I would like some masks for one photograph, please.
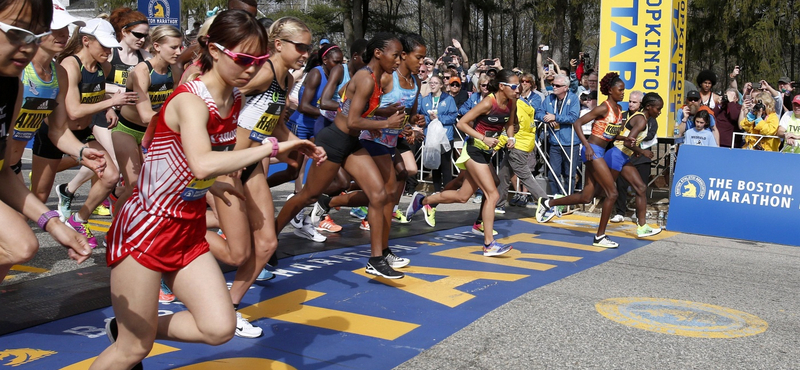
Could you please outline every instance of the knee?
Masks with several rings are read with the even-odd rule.
[[[31,235],[31,237],[25,237],[21,240],[13,241],[10,246],[3,247],[9,257],[9,260],[12,265],[25,263],[33,259],[39,248],[39,242],[35,236]]]
[[[633,186],[634,191],[636,192],[637,196],[644,196],[646,191],[646,187],[642,184],[638,185]]]
[[[418,173],[418,169],[416,168],[412,168],[414,169],[406,169],[406,178],[411,177],[413,177],[417,175]]]
[[[103,186],[109,189],[113,189],[119,181],[119,172],[116,168],[112,168],[112,166],[105,169],[102,176],[100,180]],[[128,185],[126,182],[126,188]]]
[[[224,344],[231,340],[234,335],[236,324],[235,319],[227,319],[225,320],[219,320],[213,323],[209,323],[208,325],[198,328],[203,336],[203,342],[209,345],[216,346]]]
[[[378,190],[371,193],[373,194],[368,195],[369,200],[370,204],[374,206],[381,207],[387,203],[388,199],[388,194],[384,187]]]
[[[607,198],[613,201],[615,201],[618,197],[618,193],[615,187],[614,187],[608,191],[606,195]]]
[[[125,362],[133,366],[145,359],[151,351],[155,342],[151,341],[145,343],[138,343],[141,345],[122,346],[120,345],[118,349],[122,352],[125,359]]]
[[[271,238],[257,237],[255,240],[255,252],[258,257],[265,259],[270,255],[277,249],[278,244],[276,238],[272,237]]]

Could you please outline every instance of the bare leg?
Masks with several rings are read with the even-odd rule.
[[[220,228],[225,232],[227,240],[223,239],[213,231],[206,231],[206,239],[209,243],[211,251],[214,257],[227,264],[233,266],[240,266],[250,257],[251,245],[249,223],[247,219],[246,209],[244,201],[236,197],[228,196],[231,206],[227,206],[221,199],[214,198],[217,211]],[[216,181],[224,182],[231,185],[241,192],[244,191],[239,178],[235,179],[226,175],[224,176],[219,176]]]
[[[0,284],[12,266],[16,264],[24,263],[32,259],[38,250],[39,246],[38,240],[28,225],[26,221],[19,217],[19,213],[4,203],[0,201],[0,224],[7,230],[14,230],[14,232],[8,232],[0,233]]]
[[[375,162],[366,150],[362,148],[346,158],[344,165],[345,170],[350,173],[369,199],[369,205],[368,220],[371,230],[370,237],[372,257],[382,257],[383,244],[382,240],[387,224],[385,209],[388,200],[388,196],[385,183]]]
[[[125,184],[124,190],[117,193],[118,199],[118,206],[120,206],[131,196],[140,174],[143,162],[143,156],[141,150],[141,146],[137,143],[135,138],[128,134],[120,132],[112,132],[111,135],[116,151],[116,159]]]

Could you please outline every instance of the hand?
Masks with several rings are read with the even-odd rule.
[[[232,205],[230,201],[225,194],[227,193],[232,195],[244,201],[246,200],[244,194],[242,193],[231,184],[220,181],[215,181],[209,189],[209,192],[215,197],[220,199],[224,202],[226,206],[230,207]]]
[[[547,113],[544,117],[544,119],[543,120],[548,123],[553,123],[555,120],[555,115],[552,113]]]
[[[111,100],[114,106],[130,105],[134,105],[138,100],[138,94],[135,92],[124,92],[120,90],[112,96]]]
[[[654,153],[652,151],[648,150],[644,150],[642,154],[651,159],[654,158]]]
[[[506,146],[508,149],[512,149],[515,147],[516,139],[513,137],[510,138],[509,137]]]
[[[417,127],[423,127],[426,125],[425,116],[420,114],[414,114],[411,119],[411,123]]]
[[[731,77],[729,78],[736,78],[740,73],[740,68],[738,65],[734,67],[732,72],[729,76]]]
[[[404,110],[400,109],[402,110],[396,112],[391,116],[387,118],[386,122],[387,126],[386,128],[396,129],[401,128],[404,122],[405,118],[405,114]]]
[[[431,120],[439,119],[438,118],[438,111],[436,110],[431,110],[429,113]]]
[[[761,84],[762,89],[771,90],[773,90],[771,86],[767,81],[762,79],[760,82]]]
[[[744,95],[749,96],[749,95],[752,90],[753,86],[752,82],[746,82],[744,85]]]
[[[575,68],[578,64],[578,60],[576,59],[570,59],[570,62],[569,63],[572,68]]]
[[[691,113],[690,109],[688,106],[684,106],[682,109],[683,113],[683,119],[684,121],[687,120]]]
[[[595,154],[591,145],[585,147],[585,156],[587,160],[588,161],[592,161],[597,158],[595,158]]]
[[[401,103],[399,102],[395,102],[397,103],[392,104],[389,106],[387,108],[392,111],[398,112],[402,112],[405,110],[405,106]]]
[[[98,176],[98,177],[102,177],[104,171],[107,165],[106,160],[104,156],[104,152],[94,149],[90,147],[84,147],[82,154],[81,162],[80,164],[94,171]]]
[[[746,98],[743,105],[746,111],[751,111],[754,105],[752,99]]]
[[[459,41],[453,38],[452,40],[452,44],[455,48],[459,49],[463,48],[462,47]]]
[[[60,221],[54,218],[47,223],[46,230],[57,242],[68,248],[68,253],[69,257],[79,263],[85,261],[91,254],[91,249],[88,244],[86,237],[78,233]]]
[[[327,160],[327,154],[323,148],[319,146],[315,146],[312,148],[305,146],[297,150],[301,153],[310,158],[315,162],[318,167],[320,165]]]
[[[435,63],[437,67],[443,64],[443,57],[439,57],[436,62],[437,63]]]
[[[786,144],[792,146],[794,145],[797,138],[796,136],[792,134],[787,132],[785,136],[786,140]]]
[[[113,109],[108,109],[105,116],[107,121],[108,125],[107,129],[113,129],[117,124],[119,119],[116,113]]]
[[[489,137],[484,137],[481,141],[485,144],[490,148],[492,148],[496,147],[499,141],[497,138]]]

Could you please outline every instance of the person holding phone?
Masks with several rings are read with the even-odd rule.
[[[780,121],[776,112],[775,107],[776,101],[769,92],[763,92],[756,94],[754,99],[745,100],[740,114],[739,125],[744,131],[752,135],[745,136],[743,148],[748,149],[771,151],[777,151],[781,143],[779,138],[771,138],[763,136],[774,136],[778,134],[778,129]]]

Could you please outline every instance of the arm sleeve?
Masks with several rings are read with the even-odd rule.
[[[534,118],[539,121],[542,121],[546,113],[547,113],[545,108],[546,102],[540,98],[537,100],[538,95],[532,99],[533,107],[534,105],[535,113]]]
[[[570,125],[578,119],[580,115],[580,107],[577,99],[573,94],[572,96],[568,95],[568,96],[564,98],[569,100],[569,105],[565,107],[563,111],[560,114],[556,113],[556,122],[560,124],[566,124]]]

